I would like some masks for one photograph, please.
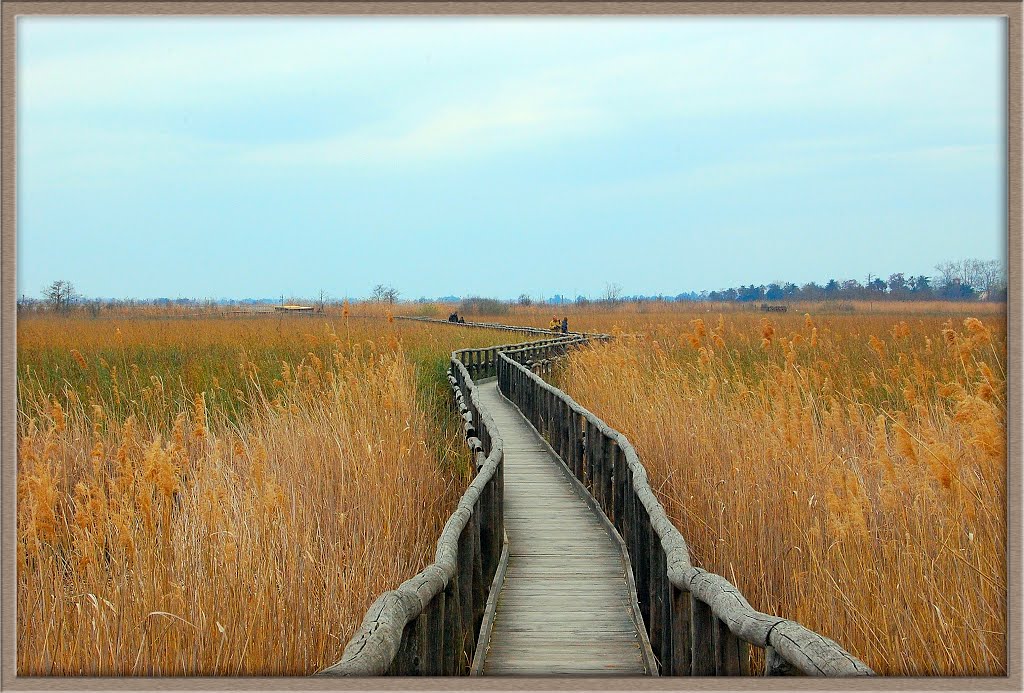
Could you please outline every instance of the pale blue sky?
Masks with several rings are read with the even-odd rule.
[[[393,284],[403,296],[600,294],[608,281],[620,284],[628,295],[678,292],[784,280],[799,283],[898,272],[932,275],[935,263],[952,258],[1005,258],[1005,23],[995,18],[56,18],[30,17],[18,21],[18,292],[36,296],[49,281],[63,277],[91,296],[247,297],[289,295],[366,296],[377,282]]]

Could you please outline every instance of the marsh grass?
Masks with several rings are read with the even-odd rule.
[[[336,660],[372,600],[431,562],[437,536],[469,478],[468,458],[450,410],[443,377],[450,351],[468,342],[499,343],[505,334],[339,317],[328,321],[301,319],[192,320],[31,318],[19,323],[18,444],[18,669],[20,675],[306,675]]]
[[[1004,315],[967,317],[954,305],[952,315],[777,315],[664,312],[648,320],[633,316],[627,328],[632,334],[607,345],[575,352],[558,378],[569,393],[632,440],[651,475],[653,487],[687,540],[696,563],[735,582],[755,608],[796,620],[842,644],[882,675],[998,675],[1006,672],[1006,338]],[[592,323],[623,335],[621,316],[594,316]]]

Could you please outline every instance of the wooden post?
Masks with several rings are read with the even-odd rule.
[[[552,417],[554,405],[554,395],[552,391],[548,390],[542,390],[544,397],[544,431],[549,441],[552,437],[553,425],[553,419]]]
[[[712,623],[713,617],[710,607],[691,595],[691,676],[714,676],[716,671],[712,631]]]
[[[648,564],[648,595],[649,613],[648,622],[649,639],[653,652],[658,659],[662,659],[664,642],[662,629],[663,625],[663,615],[662,611],[663,603],[661,597],[661,583],[658,568],[660,562],[658,557],[661,547],[656,533],[652,528],[649,539],[650,547]],[[662,660],[662,668],[664,669],[664,660]]]
[[[480,518],[482,502],[478,501],[472,517],[472,535],[471,540],[473,551],[473,569],[472,594],[473,598],[472,635],[474,642],[473,648],[475,652],[475,639],[479,633],[485,609],[489,584],[484,582],[483,569],[482,533]]]
[[[690,667],[691,650],[690,639],[690,593],[670,585],[671,598],[670,603],[670,620],[672,631],[672,643],[670,665],[667,669],[669,674],[673,676],[687,676],[691,674]],[[663,674],[667,668],[663,667]]]
[[[427,606],[419,620],[425,621],[425,637],[420,642],[420,655],[422,663],[422,674],[426,676],[442,676],[442,661],[444,630],[444,592],[439,592]]]
[[[567,424],[567,434],[568,442],[566,462],[575,477],[579,478],[578,471],[579,425],[578,415],[574,410],[570,409],[567,415],[568,419]]]
[[[728,625],[717,618],[713,618],[713,639],[715,658],[715,671],[717,676],[740,676],[749,674],[749,656],[747,643],[739,639],[729,630]]]
[[[651,528],[650,541],[651,548],[649,565],[650,605],[650,642],[654,653],[661,663],[663,673],[667,673],[667,663],[671,657],[671,625],[669,609],[667,566],[665,553],[656,531]]]
[[[557,456],[563,460],[562,455],[562,441],[564,437],[563,433],[565,429],[565,410],[563,406],[564,403],[561,397],[555,397],[555,405],[553,414],[554,422],[554,427],[551,433],[551,447]]]
[[[594,455],[597,433],[596,427],[587,419],[585,419],[585,444],[584,449],[585,453],[584,464],[584,484],[593,495]]]
[[[471,516],[459,538],[457,561],[460,615],[459,613],[461,642],[457,647],[457,654],[459,658],[457,673],[460,675],[465,673],[473,657],[476,639],[474,628],[473,596],[474,586],[473,556],[474,552],[473,535],[473,517]]]
[[[415,676],[422,675],[420,648],[420,642],[422,638],[423,630],[422,626],[423,618],[422,614],[406,625],[403,631],[402,637],[398,652],[389,670],[388,674],[400,676]]]
[[[493,480],[496,489],[495,498],[496,527],[495,532],[495,543],[496,549],[495,564],[499,564],[504,540],[504,456],[504,452],[502,451],[497,463]]]
[[[558,419],[557,434],[557,449],[559,457],[565,462],[565,458],[567,445],[566,443],[568,406],[564,399],[558,397],[557,404]]]
[[[449,676],[460,674],[459,666],[461,657],[462,633],[460,616],[461,604],[457,581],[458,575],[457,570],[446,587],[444,594],[444,629],[442,663],[442,675]]]
[[[626,491],[625,469],[626,467],[625,452],[616,443],[613,464],[612,487],[612,519],[613,523],[619,532],[622,533],[622,521],[624,498]]]
[[[627,468],[626,474],[624,494],[622,509],[622,517],[621,522],[622,526],[620,533],[626,545],[630,560],[631,569],[635,561],[634,555],[635,545],[635,533],[634,529],[635,519],[635,498],[630,481],[632,471]]]
[[[640,611],[649,634],[651,621],[650,586],[650,576],[651,531],[649,515],[638,496],[637,501],[637,542],[635,562],[635,579]]]
[[[610,519],[614,517],[614,502],[613,481],[615,462],[618,452],[618,444],[616,440],[610,437],[605,437],[604,440],[602,479],[602,496],[603,506],[605,513]]]
[[[587,424],[586,419],[582,414],[578,414],[576,423],[577,429],[577,437],[576,454],[577,460],[576,464],[578,480],[585,486],[586,484],[587,446]]]

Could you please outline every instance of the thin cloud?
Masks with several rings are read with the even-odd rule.
[[[248,162],[293,164],[395,164],[415,162],[431,162],[485,155],[553,137],[573,137],[593,134],[601,129],[600,115],[586,105],[576,103],[551,89],[528,89],[502,93],[480,101],[471,101],[443,108],[414,123],[387,127],[369,127],[314,140],[284,143],[250,149],[242,158]]]

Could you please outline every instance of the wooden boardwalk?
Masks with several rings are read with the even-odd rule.
[[[497,599],[492,628],[482,672],[486,675],[649,675],[651,666],[645,634],[636,627],[635,603],[620,545],[609,532],[604,521],[579,493],[575,481],[516,407],[498,392],[496,382],[479,382],[483,403],[492,415],[504,443],[505,530],[509,541],[509,556],[502,589]]]

